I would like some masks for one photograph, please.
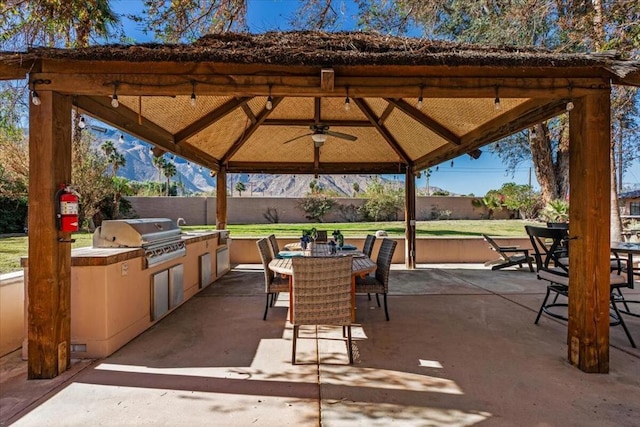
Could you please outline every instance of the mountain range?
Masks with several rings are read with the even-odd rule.
[[[246,189],[241,196],[304,197],[310,190],[310,185],[314,178],[326,191],[346,197],[353,196],[355,183],[361,192],[365,190],[373,178],[373,175],[321,175],[316,179],[311,175],[238,174],[228,174],[227,183],[230,192],[237,196],[236,184],[241,181]],[[126,161],[125,166],[118,168],[117,175],[132,181],[145,182],[145,181],[166,182],[166,178],[159,174],[158,170],[153,164],[153,153],[150,145],[128,136],[121,136],[120,132],[114,129],[107,129],[92,125],[96,137],[95,148],[99,150],[101,145],[107,140],[111,140],[119,153],[123,155]],[[171,178],[171,182],[181,183],[183,195],[208,195],[215,194],[216,188],[216,178],[211,176],[211,171],[194,163],[167,153],[165,158],[176,165],[177,175]],[[383,182],[396,182],[400,185],[404,185],[404,175],[397,176],[379,176]],[[442,190],[437,187],[430,187],[431,192]]]

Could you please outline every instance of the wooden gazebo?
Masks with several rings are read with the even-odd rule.
[[[70,245],[61,241],[70,237],[56,230],[54,197],[59,184],[71,182],[72,111],[89,115],[154,145],[156,155],[168,151],[217,172],[217,228],[226,227],[226,173],[287,173],[306,174],[403,173],[406,177],[406,267],[415,267],[415,176],[424,169],[465,153],[476,155],[478,148],[566,111],[569,101],[574,107],[569,114],[570,125],[571,245],[572,261],[568,343],[568,360],[585,372],[609,372],[610,89],[612,84],[640,85],[640,63],[619,59],[614,53],[562,55],[536,49],[493,48],[357,33],[286,33],[210,35],[190,45],[164,45],[102,46],[80,49],[35,48],[23,53],[0,53],[0,79],[28,79],[32,95],[38,94],[39,105],[30,105],[30,144],[28,316],[29,378],[54,378],[70,365]]]

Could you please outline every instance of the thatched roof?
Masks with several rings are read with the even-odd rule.
[[[75,49],[65,49],[42,47],[32,48],[20,55],[4,56],[2,60],[28,60],[38,58],[82,60],[122,60],[138,62],[175,61],[202,62],[250,63],[315,66],[370,65],[448,65],[549,67],[572,66],[602,66],[623,72],[635,69],[615,52],[591,54],[559,53],[532,47],[525,48],[505,45],[497,46],[472,45],[445,41],[437,41],[417,38],[397,37],[361,32],[345,32],[333,33],[309,32],[270,32],[262,34],[230,33],[208,35],[191,44],[169,44],[149,43],[130,45],[117,44]]]
[[[157,146],[162,151],[170,151],[213,169],[224,165],[232,171],[282,171],[331,173],[397,170],[402,166],[416,171],[471,151],[564,111],[564,107],[570,98],[609,89],[610,81],[640,85],[640,63],[622,59],[614,52],[591,54],[562,54],[541,49],[506,46],[492,47],[356,32],[271,32],[263,34],[218,34],[206,36],[191,44],[104,45],[77,49],[33,48],[25,52],[0,54],[0,78],[20,78],[20,72],[53,91],[72,95],[78,110],[98,118]],[[315,148],[310,136],[318,126],[330,132],[321,149]],[[114,110],[109,101],[116,87],[121,106]],[[330,133],[347,134],[358,138],[355,144]],[[274,109],[266,109],[267,95],[274,95]],[[190,94],[197,93],[197,106],[190,106]],[[352,100],[352,109],[345,110],[345,97]],[[501,97],[501,109],[494,108],[494,98]]]

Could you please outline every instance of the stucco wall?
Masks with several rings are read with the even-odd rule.
[[[5,355],[21,347],[24,336],[24,278],[21,271],[0,276],[0,356]]]
[[[216,199],[212,197],[127,197],[133,208],[140,217],[168,217],[174,219],[183,218],[188,225],[213,225],[216,221]],[[304,212],[297,207],[299,198],[253,197],[229,197],[227,203],[227,216],[229,224],[265,224],[271,222],[264,217],[268,211],[277,212],[279,223],[307,223]],[[485,207],[477,208],[471,204],[473,197],[462,196],[456,197],[433,196],[431,197],[418,197],[416,201],[416,214],[417,220],[427,220],[449,215],[449,219],[480,219],[486,217],[487,213]],[[339,207],[362,206],[367,200],[359,198],[336,198],[338,205],[325,218],[325,222],[347,222]],[[503,211],[496,213],[495,218],[508,218],[508,212]],[[398,214],[398,220],[403,220],[405,213],[401,210]]]

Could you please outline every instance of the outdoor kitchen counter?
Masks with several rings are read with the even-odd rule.
[[[217,253],[228,246],[219,244],[219,231],[183,234],[181,238],[185,245],[186,254],[147,267],[144,248],[97,248],[89,247],[73,249],[71,256],[71,351],[73,358],[101,358],[111,354],[220,277],[217,273]],[[28,265],[26,257],[22,262],[28,279]]]

